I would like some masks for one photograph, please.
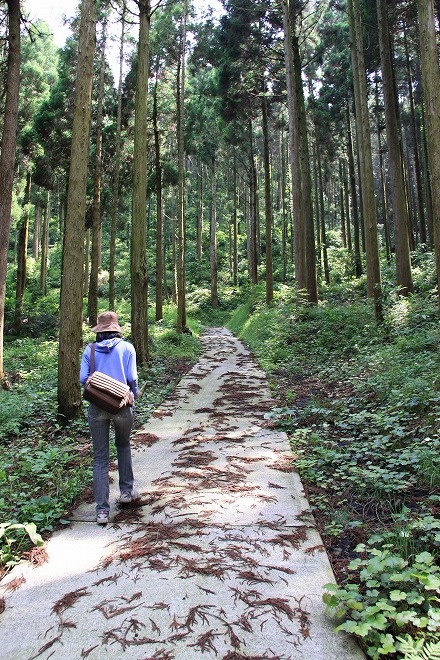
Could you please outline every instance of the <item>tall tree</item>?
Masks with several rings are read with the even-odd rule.
[[[437,290],[440,304],[440,75],[437,40],[433,0],[418,0],[419,33],[420,45],[420,58],[425,107],[427,137],[432,199],[434,244],[437,279]]]
[[[271,177],[270,156],[269,143],[268,118],[267,106],[266,89],[264,88],[262,92],[262,116],[263,138],[263,152],[264,174],[265,222],[265,237],[266,259],[266,304],[269,304],[273,299],[273,264],[272,241],[272,234],[273,214],[272,210]]]
[[[348,168],[348,173],[350,186],[353,223],[354,260],[355,264],[355,272],[357,277],[360,277],[362,273],[362,264],[360,247],[359,228],[359,220],[358,203],[356,185],[356,180],[353,150],[353,142],[349,104],[347,102],[346,106],[347,146]]]
[[[22,321],[22,314],[23,302],[26,284],[27,253],[30,207],[31,183],[32,177],[31,175],[30,164],[28,164],[24,197],[20,220],[18,224],[17,253],[16,293],[15,299],[14,329],[17,334],[20,332]]]
[[[316,257],[313,216],[312,189],[307,122],[304,91],[302,79],[302,67],[299,42],[299,36],[296,30],[296,24],[302,22],[302,4],[298,0],[291,2],[290,11],[290,18],[292,25],[292,42],[296,101],[298,112],[300,159],[301,184],[302,188],[302,207],[304,234],[304,260],[306,291],[308,301],[315,304],[318,300],[316,265]]]
[[[217,200],[216,161],[215,155],[212,159],[211,176],[211,202],[210,225],[210,263],[211,305],[214,309],[218,307],[218,269],[217,246]]]
[[[116,136],[116,145],[113,174],[113,195],[112,206],[111,227],[109,269],[109,309],[115,310],[115,274],[117,221],[119,205],[121,154],[122,111],[122,94],[123,72],[126,20],[126,6],[124,0],[121,19],[121,32],[119,54],[119,71],[117,101]]]
[[[405,56],[405,60],[407,76],[407,87],[408,91],[410,115],[411,135],[413,143],[414,161],[414,170],[416,182],[416,195],[420,236],[420,242],[426,246],[428,241],[427,235],[426,216],[424,202],[420,156],[420,150],[418,128],[417,126],[414,93],[413,88],[413,80],[407,35],[407,29],[405,23],[403,29]]]
[[[292,198],[292,209],[294,217],[295,239],[295,276],[298,290],[304,292],[309,302],[317,302],[316,257],[315,253],[311,182],[304,98],[301,76],[301,67],[298,37],[296,33],[296,25],[300,17],[301,5],[295,0],[281,0],[283,16],[285,62],[289,125],[289,155],[291,174]]]
[[[19,91],[20,87],[20,0],[7,0],[8,14],[8,50],[5,106],[1,144],[0,167],[0,380],[4,375],[3,357],[4,315],[6,291],[6,278],[9,241],[9,235],[11,220],[12,197],[18,116]]]
[[[413,291],[413,286],[411,270],[409,236],[409,216],[407,207],[403,157],[400,139],[395,90],[387,9],[386,0],[377,0],[377,7],[379,34],[379,41],[383,91],[390,172],[391,192],[394,222],[395,252],[397,280],[397,284],[402,295],[407,295]]]
[[[88,297],[88,322],[91,327],[95,326],[97,322],[98,310],[98,284],[99,270],[101,258],[101,220],[102,216],[101,209],[102,167],[103,109],[105,78],[105,55],[107,35],[107,15],[104,16],[101,39],[99,47],[99,81],[97,93],[96,124],[95,152],[94,175],[94,191],[92,213],[92,242],[90,275]]]
[[[179,72],[177,90],[177,116],[178,138],[178,204],[177,227],[177,323],[176,328],[178,333],[182,333],[186,325],[185,258],[185,179],[185,142],[184,138],[185,96],[185,74],[186,68],[185,59],[186,49],[187,27],[188,1],[184,0],[181,33],[180,40],[181,46],[179,63],[178,68]]]
[[[222,17],[219,35],[219,89],[222,99],[221,115],[228,125],[229,139],[233,144],[242,146],[246,151],[249,159],[250,213],[247,225],[248,234],[247,239],[249,278],[252,284],[258,283],[258,265],[260,257],[260,234],[257,153],[258,121],[261,117],[262,131],[268,135],[268,110],[270,89],[264,82],[266,76],[271,77],[270,69],[272,61],[270,55],[275,43],[275,31],[270,10],[270,3],[251,0],[230,0],[224,3],[227,13]],[[268,239],[271,233],[272,209],[267,202],[271,186],[270,168],[264,169],[264,176],[267,181],[265,192],[265,226],[271,230],[266,233]],[[266,249],[266,256],[270,258],[266,268],[268,278],[268,299],[272,298],[272,241]],[[263,137],[263,151],[268,142]],[[267,164],[267,157],[263,155],[263,163]]]
[[[17,189],[22,189],[20,173],[25,173],[26,177],[23,197],[21,203],[21,213],[16,225],[17,237],[16,253],[17,257],[17,268],[14,325],[15,332],[19,333],[22,325],[23,305],[27,276],[28,239],[31,216],[31,184],[34,185],[34,165],[42,148],[33,127],[33,119],[39,108],[49,97],[51,85],[56,82],[56,66],[57,58],[53,41],[43,32],[47,27],[45,23],[38,22],[33,26],[29,26],[29,35],[25,35],[21,42],[20,94],[18,123],[17,178]],[[36,226],[38,234],[38,213],[35,213]],[[38,243],[34,239],[34,248],[38,248]]]
[[[40,278],[40,290],[44,296],[47,294],[47,276],[48,258],[49,236],[50,212],[50,198],[51,200],[50,192],[47,192],[46,204],[44,211],[44,217],[42,229],[41,244]]]
[[[135,101],[134,151],[133,162],[133,194],[132,217],[131,250],[131,316],[132,338],[137,354],[137,358],[140,364],[147,363],[149,358],[148,339],[148,284],[146,254],[146,216],[147,194],[147,99],[149,64],[149,42],[151,5],[149,0],[138,0],[139,16],[139,35],[137,51],[137,67]]]
[[[383,315],[382,308],[382,298],[377,229],[377,215],[374,186],[374,182],[371,147],[371,140],[368,107],[368,96],[363,47],[361,14],[359,0],[348,0],[348,8],[351,44],[352,68],[355,94],[356,122],[358,141],[363,215],[365,234],[367,285],[367,295],[374,300],[376,318],[380,321]]]
[[[81,395],[78,378],[82,335],[83,254],[86,204],[87,169],[88,169],[93,63],[96,39],[96,0],[82,0],[80,25],[77,72],[75,91],[71,149],[71,160],[65,223],[63,268],[60,299],[60,326],[58,360],[58,409],[62,420],[70,420],[79,415],[81,408]]]
[[[163,208],[162,164],[161,159],[161,146],[158,119],[158,65],[157,63],[155,84],[153,94],[153,126],[155,150],[156,217],[156,312],[155,317],[157,321],[163,318],[163,270],[164,266],[163,251],[163,223],[164,219]]]

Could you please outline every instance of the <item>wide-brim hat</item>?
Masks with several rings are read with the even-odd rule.
[[[102,332],[123,332],[118,322],[118,318],[115,312],[110,311],[106,311],[101,313],[98,317],[97,321],[97,325],[90,330],[97,333]]]

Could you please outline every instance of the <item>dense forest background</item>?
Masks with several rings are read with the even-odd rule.
[[[345,629],[361,637],[371,657],[439,657],[438,567],[440,479],[438,422],[440,418],[438,324],[440,281],[440,99],[439,0],[222,0],[223,13],[196,11],[190,1],[82,0],[64,48],[57,49],[47,24],[28,21],[25,3],[9,0],[0,3],[0,376],[1,380],[0,439],[3,455],[0,477],[2,564],[12,566],[31,536],[50,531],[81,491],[89,469],[83,442],[86,435],[78,377],[81,351],[101,310],[114,308],[135,347],[149,399],[138,406],[140,424],[198,354],[198,336],[205,325],[226,324],[247,341],[270,378],[279,405],[270,417],[289,432],[302,476],[340,583],[353,579],[357,585],[328,594],[329,611],[345,617]],[[386,584],[390,571],[401,576],[390,589]],[[23,497],[15,496],[19,478]]]

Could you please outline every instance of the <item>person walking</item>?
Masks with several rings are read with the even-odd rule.
[[[130,343],[122,339],[122,332],[116,313],[107,310],[98,316],[97,325],[91,329],[96,335],[94,358],[94,370],[99,371],[129,386],[130,390],[130,403],[114,414],[108,412],[91,403],[89,404],[88,421],[93,443],[93,491],[96,504],[96,519],[98,524],[107,524],[109,519],[109,441],[111,422],[114,428],[117,453],[120,495],[117,501],[121,504],[127,504],[138,497],[133,488],[134,482],[130,441],[130,435],[133,424],[134,409],[133,404],[139,393],[135,349]],[[92,343],[85,348],[82,358],[80,372],[80,381],[83,386],[92,374],[90,362]]]

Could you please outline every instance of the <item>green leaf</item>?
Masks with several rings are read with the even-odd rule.
[[[380,635],[380,639],[381,645],[378,649],[378,653],[386,655],[387,654],[394,653],[396,650],[394,639],[390,633],[385,635]]]
[[[407,611],[402,611],[404,612],[398,612],[394,618],[396,622],[396,624],[400,627],[402,627],[408,624],[412,617],[411,616],[411,612]]]
[[[424,586],[428,590],[438,590],[440,587],[440,578],[436,575],[430,574],[424,575],[420,575],[414,574]]]
[[[420,604],[425,601],[425,597],[421,594],[415,591],[412,591],[407,594],[407,599],[408,604]]]
[[[415,556],[415,561],[418,563],[422,563],[427,564],[429,565],[433,563],[434,559],[434,557],[429,552],[425,551]]]
[[[363,604],[360,602],[352,598],[351,598],[346,601],[346,606],[352,610],[359,611],[363,610]]]
[[[37,529],[35,524],[33,523],[29,523],[24,526],[24,528],[28,535],[30,539],[34,545],[40,546],[44,544],[44,541],[40,534],[37,533]]]
[[[348,633],[357,635],[361,637],[366,637],[371,630],[372,626],[365,622],[360,623],[350,620],[346,621],[336,628],[337,631],[342,630]]]
[[[374,616],[371,616],[366,619],[366,623],[367,623],[373,628],[380,630],[384,630],[386,629],[388,625],[388,621],[384,615],[380,613],[379,613]]]

